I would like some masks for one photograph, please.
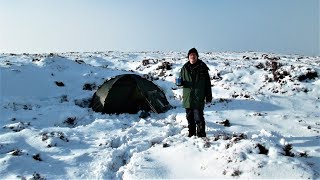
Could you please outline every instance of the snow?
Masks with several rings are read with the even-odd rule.
[[[239,178],[243,179],[262,178],[320,179],[320,77],[299,80],[300,76],[305,75],[309,72],[320,74],[320,57],[292,55],[270,54],[256,52],[218,52],[200,53],[200,58],[208,64],[212,81],[213,102],[205,107],[204,114],[206,121],[207,138],[187,137],[188,132],[185,111],[181,106],[182,90],[174,85],[174,75],[187,60],[185,52],[110,52],[74,52],[55,54],[0,54],[1,101],[0,106],[0,179],[152,179],[157,178],[168,179],[189,178]],[[146,77],[163,89],[169,102],[174,108],[165,113],[159,114],[152,113],[146,118],[140,118],[139,114],[126,114],[112,115],[97,113],[88,108],[91,98],[97,89],[104,81],[117,75],[126,73],[133,73]],[[276,70],[279,80],[273,80],[271,61],[276,61],[280,67]],[[162,62],[170,62],[172,69],[161,68]],[[148,60],[149,64],[143,65],[142,60]],[[226,120],[230,122],[229,126],[225,124]],[[277,60],[270,60],[273,56]]]

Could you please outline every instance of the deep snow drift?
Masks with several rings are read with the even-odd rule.
[[[120,179],[159,178],[279,178],[316,179],[320,177],[320,58],[291,55],[266,54],[254,52],[236,53],[200,53],[200,58],[209,65],[214,101],[205,108],[205,117],[207,125],[207,138],[187,137],[185,113],[181,105],[182,89],[176,87],[173,82],[175,72],[186,62],[186,53],[176,52],[137,52],[133,53],[113,52],[94,52],[89,53],[33,54],[0,54],[1,99],[0,106],[0,179],[7,179]],[[140,118],[138,114],[107,115],[94,112],[88,107],[93,93],[107,79],[123,73],[134,73],[146,77],[163,89],[170,103],[174,108],[163,114],[152,114],[146,118]]]

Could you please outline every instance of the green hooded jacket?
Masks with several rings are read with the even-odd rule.
[[[182,79],[183,95],[183,107],[186,108],[200,109],[204,109],[205,101],[207,102],[211,102],[212,101],[212,97],[211,84],[209,73],[209,69],[206,64],[202,61],[201,60],[197,60],[195,64],[191,64],[189,61],[185,63],[181,70],[180,74]]]

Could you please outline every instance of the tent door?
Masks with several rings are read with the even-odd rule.
[[[161,98],[162,100],[163,98],[160,93],[156,90],[152,91],[148,91],[147,93],[148,97],[147,100],[151,108],[154,112],[159,113],[163,112],[166,106],[161,102]]]

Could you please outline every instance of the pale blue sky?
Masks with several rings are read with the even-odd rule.
[[[119,51],[185,51],[195,46],[200,52],[237,51],[235,52],[250,51],[270,52],[287,54],[320,55],[319,14],[320,5],[319,0],[160,0],[45,0],[0,0],[0,52],[20,53],[24,52],[35,53],[39,52],[102,51],[114,50]]]

